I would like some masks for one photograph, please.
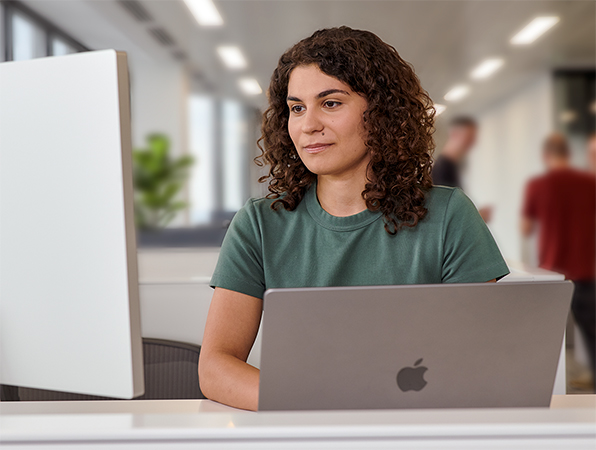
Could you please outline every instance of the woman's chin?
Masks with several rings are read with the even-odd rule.
[[[307,165],[305,164],[308,170],[314,174],[318,176],[323,176],[332,175],[336,173],[336,170],[333,170],[333,168],[322,166],[324,165]]]

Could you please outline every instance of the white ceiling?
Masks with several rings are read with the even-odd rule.
[[[556,68],[596,66],[596,1],[433,1],[419,0],[415,1],[267,0],[214,0],[225,22],[222,28],[202,28],[197,25],[181,0],[144,0],[140,1],[155,19],[149,23],[140,23],[114,0],[75,1],[27,0],[26,4],[50,19],[91,48],[115,47],[129,52],[132,58],[151,58],[174,64],[173,50],[182,50],[188,57],[186,63],[201,81],[198,85],[224,95],[240,96],[235,82],[240,75],[255,76],[264,89],[282,51],[319,28],[344,25],[371,30],[396,48],[405,59],[413,64],[423,84],[435,102],[449,105],[445,117],[458,112],[476,113],[514,91],[540,73]],[[561,22],[531,46],[516,47],[509,44],[509,39],[537,15],[558,15]],[[249,67],[240,73],[230,72],[223,67],[215,52],[216,45],[235,44],[241,47],[249,62]],[[505,59],[505,66],[492,77],[482,82],[472,82],[469,77],[470,70],[485,58],[497,56]],[[452,86],[462,82],[470,83],[472,90],[468,98],[455,105],[448,104],[442,97]],[[175,48],[162,46],[146,31],[153,26],[163,27],[176,41]],[[249,100],[256,106],[263,107],[266,101],[264,94]]]

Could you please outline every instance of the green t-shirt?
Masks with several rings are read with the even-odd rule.
[[[265,290],[272,288],[457,283],[484,282],[507,275],[509,271],[491,234],[471,201],[458,189],[434,186],[426,197],[427,216],[413,228],[404,227],[392,236],[385,231],[382,213],[366,210],[353,216],[337,217],[329,214],[319,205],[314,184],[295,210],[271,209],[272,199],[249,200],[235,216],[224,239],[216,268],[210,283],[212,287],[220,287],[262,299]]]

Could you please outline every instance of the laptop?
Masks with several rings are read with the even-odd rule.
[[[502,283],[274,289],[265,292],[262,336],[259,411],[427,408],[549,407],[573,289],[570,280],[526,283]]]

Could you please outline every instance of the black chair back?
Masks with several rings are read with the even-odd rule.
[[[143,338],[144,375],[145,383],[145,394],[133,400],[178,399],[205,399],[200,389],[198,378],[198,362],[200,351],[200,346],[167,340]],[[13,386],[1,385],[1,401],[62,401],[91,400],[115,400],[111,398],[46,390]]]

